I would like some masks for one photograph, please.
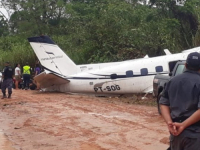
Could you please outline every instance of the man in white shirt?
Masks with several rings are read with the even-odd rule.
[[[20,64],[16,64],[15,69],[15,87],[16,91],[18,88],[19,90],[18,85],[21,79],[21,73]]]

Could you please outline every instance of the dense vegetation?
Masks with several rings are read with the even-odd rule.
[[[172,52],[179,52],[182,50],[198,46],[200,46],[200,27],[199,23],[200,17],[200,0],[187,0],[184,6],[177,6],[175,0],[150,0],[147,4],[145,0],[70,0],[70,2],[67,0],[1,0],[1,6],[8,11],[9,17],[5,18],[3,14],[0,15],[0,64],[6,61],[10,61],[14,63],[18,62],[22,64],[28,61],[29,63],[34,64],[36,58],[27,40],[29,36],[48,35],[78,64],[85,63],[92,63],[114,61],[118,61],[142,57],[147,54],[151,56],[163,55],[163,49],[168,49]]]

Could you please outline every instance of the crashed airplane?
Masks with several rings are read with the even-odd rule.
[[[154,76],[158,73],[167,75],[170,71],[169,62],[181,60],[186,60],[188,53],[195,51],[200,52],[200,47],[199,47],[184,51],[182,53],[172,54],[167,50],[165,50],[166,55],[162,56],[154,57],[150,58],[147,56],[143,58],[125,61],[119,62],[103,63],[97,64],[77,65],[47,36],[40,36],[34,37],[27,38],[31,45],[41,64],[45,70],[40,74],[33,79],[40,84],[42,89],[44,87],[46,91],[57,91],[61,92],[82,93],[89,93],[97,95],[125,94],[142,93],[151,93],[153,90],[153,80]]]

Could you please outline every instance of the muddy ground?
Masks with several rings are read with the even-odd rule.
[[[0,129],[6,136],[10,140],[6,142],[15,149],[22,150],[165,150],[168,146],[168,133],[167,128],[162,118],[158,115],[156,106],[148,106],[134,103],[144,103],[149,105],[153,105],[155,100],[150,99],[142,100],[136,96],[125,98],[124,97],[118,98],[117,97],[111,98],[98,98],[93,96],[81,95],[75,95],[60,93],[44,93],[28,90],[14,90],[12,99],[8,99],[0,100]],[[4,148],[4,150],[14,150],[11,148]]]

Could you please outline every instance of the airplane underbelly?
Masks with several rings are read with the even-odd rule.
[[[69,84],[70,90],[70,92],[80,93],[78,92],[85,93],[106,94],[124,94],[141,93],[145,93],[146,90],[150,88],[152,88],[153,80],[153,76],[148,76],[143,77],[137,78],[138,77],[122,79],[114,80],[106,79],[108,80],[103,79],[91,80],[90,81],[86,80],[71,80]]]
[[[65,92],[70,92],[70,88],[69,83],[65,83],[65,84],[54,85],[47,88],[46,87],[46,91],[52,91]]]
[[[151,75],[149,76],[140,77],[136,80],[134,80],[134,84],[133,89],[134,91],[138,91],[138,93],[146,93],[146,91],[150,91],[148,90],[152,89],[153,85],[153,81],[154,75]]]

